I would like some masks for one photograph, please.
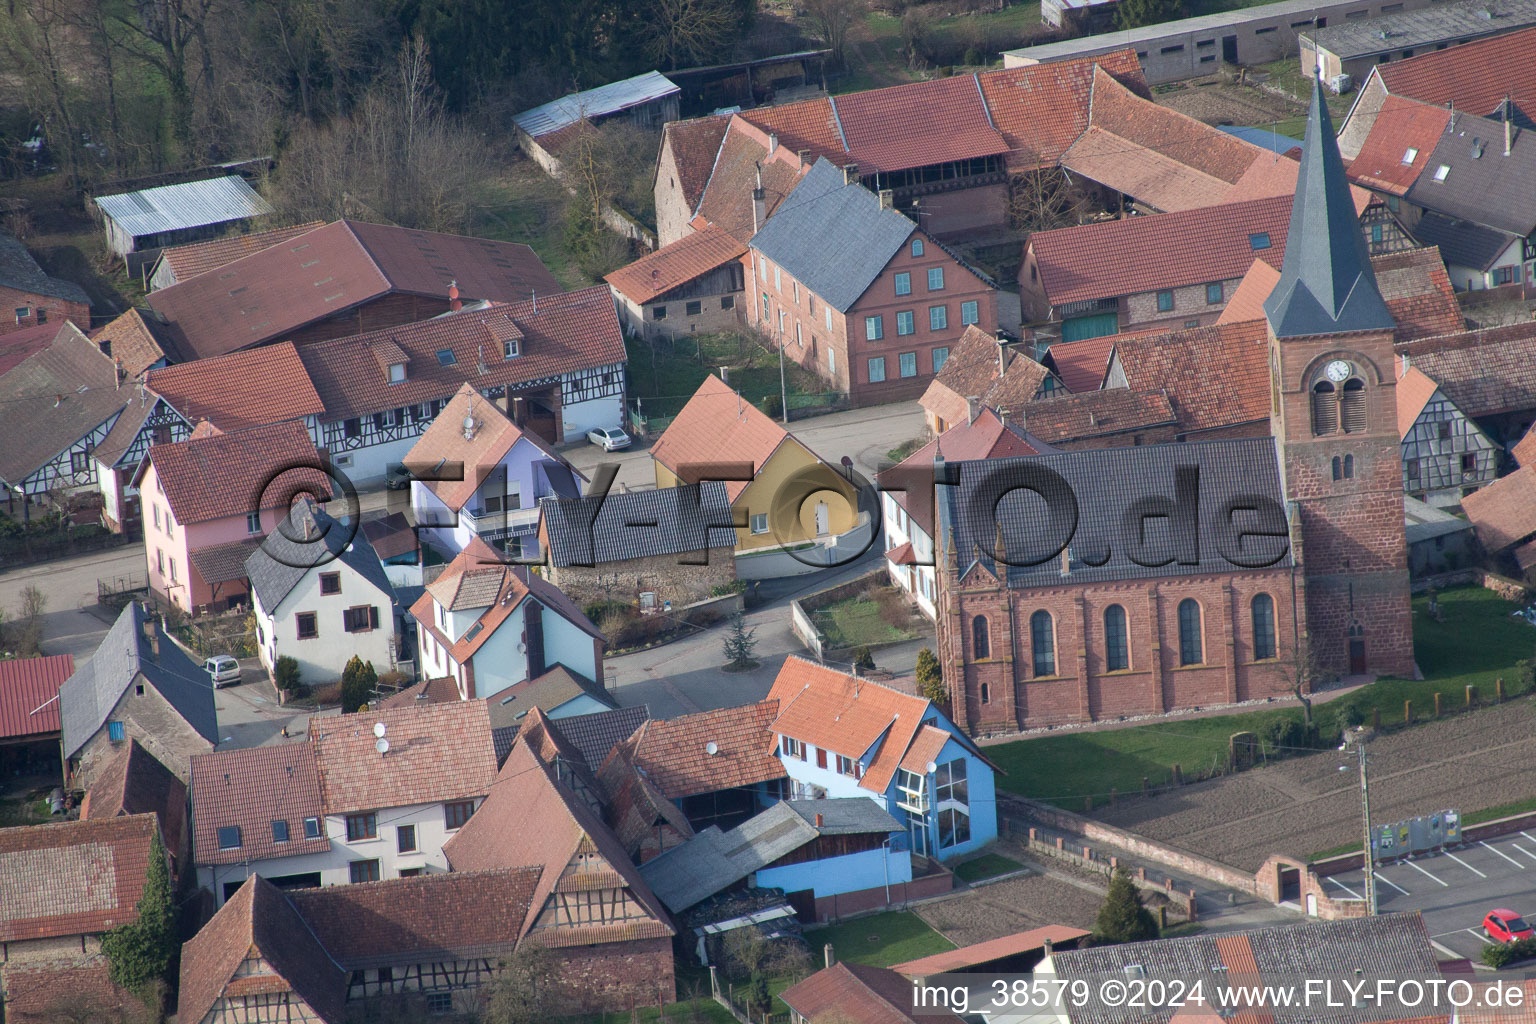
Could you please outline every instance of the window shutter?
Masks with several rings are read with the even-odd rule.
[[[857,780],[862,778],[862,764],[856,761],[854,764],[854,776]]]
[[[370,606],[368,609],[369,628],[378,628],[379,624],[379,615],[377,606]]]
[[[1312,393],[1313,409],[1313,435],[1324,435],[1333,433],[1337,430],[1338,412],[1335,392],[1330,384],[1319,384]]]
[[[828,763],[827,758],[827,751],[823,748],[818,748],[817,755],[817,766],[820,768],[826,768]]]
[[[799,758],[802,762],[806,761],[807,754],[805,745],[802,742],[799,746]]]
[[[1348,433],[1360,432],[1366,430],[1366,408],[1364,384],[1356,378],[1345,383],[1340,402],[1340,408],[1343,430]]]

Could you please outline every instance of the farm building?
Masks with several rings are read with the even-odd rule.
[[[272,214],[275,210],[238,175],[225,176],[125,193],[94,198],[101,213],[109,250],[129,263],[130,272],[137,272],[140,266],[153,260],[161,248],[211,238],[230,226]]]

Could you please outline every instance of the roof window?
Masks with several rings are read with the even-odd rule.
[[[241,845],[241,835],[239,826],[218,827],[217,834],[219,849],[226,850],[239,849]]]
[[[440,366],[447,366],[456,364],[457,360],[456,356],[450,349],[442,349],[436,351],[436,357]]]
[[[388,378],[390,383],[394,383],[403,382],[406,378],[406,364],[402,363],[390,363],[388,369]]]
[[[1416,159],[1418,153],[1418,149],[1414,147],[1408,147],[1405,151],[1402,160],[1402,165],[1412,165]]]
[[[1446,182],[1450,170],[1450,166],[1446,164],[1441,164],[1436,170],[1434,174],[1434,180],[1437,182]]]
[[[1270,248],[1272,244],[1270,236],[1267,232],[1261,232],[1257,233],[1250,233],[1249,238],[1250,246],[1253,251],[1258,251]]]

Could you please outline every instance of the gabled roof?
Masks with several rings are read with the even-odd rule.
[[[538,866],[517,866],[499,870],[438,872],[370,883],[339,885],[290,892],[288,898],[331,957],[347,971],[449,960],[500,959],[514,950],[530,908],[539,874]]]
[[[595,119],[681,92],[679,87],[659,72],[652,70],[636,76],[565,96],[515,115],[512,121],[535,139],[585,119]]]
[[[1421,245],[1438,249],[1447,264],[1486,273],[1520,237],[1515,234],[1427,210],[1415,223],[1411,233]]]
[[[953,426],[969,416],[968,398],[975,398],[982,405],[1017,411],[1038,396],[1051,374],[1046,367],[1003,343],[975,325],[969,325],[951,348],[950,355],[919,401],[923,407],[932,410]]]
[[[195,755],[191,758],[190,798],[193,810],[194,839],[193,856],[197,865],[230,864],[326,852],[330,842],[324,835],[311,839],[305,836],[303,819],[325,815],[313,743],[303,741]],[[230,827],[239,828],[239,847],[221,850],[218,830]],[[286,822],[288,839],[279,843],[273,832],[272,822]]]
[[[1452,104],[1457,109],[1489,117],[1499,111],[1507,96],[1512,99],[1517,121],[1528,127],[1536,127],[1536,66],[1528,59],[1536,39],[1536,26],[1458,45],[1447,50],[1425,53],[1410,59],[1383,64],[1373,69],[1391,94],[1408,97],[1440,107]]]
[[[1479,418],[1536,407],[1536,322],[1526,322],[1416,340],[1399,349],[1412,363],[1437,382],[1445,395],[1468,417]]]
[[[221,267],[247,255],[286,241],[324,225],[325,221],[312,221],[295,225],[227,236],[215,239],[162,249],[157,264],[162,261],[169,266],[176,281],[180,282]]]
[[[567,740],[578,752],[587,768],[595,774],[613,749],[630,736],[649,716],[647,705],[640,705],[584,715],[567,717],[549,723],[549,727]]]
[[[1096,81],[1103,77],[1111,78],[1142,96],[1147,91],[1144,75],[1133,48],[1124,48],[1095,56],[982,72],[978,77],[994,124],[1010,144],[1009,169],[1016,172],[1055,163],[1088,126]]]
[[[1445,130],[1452,113],[1446,107],[1419,102],[1402,96],[1388,95],[1384,99],[1372,123],[1371,128],[1349,168],[1350,179],[1377,190],[1399,196],[1404,196],[1430,162],[1431,155]]]
[[[1397,422],[1400,438],[1405,439],[1425,407],[1438,391],[1438,385],[1415,367],[1410,366],[1407,370],[1398,376],[1395,390]]]
[[[275,210],[239,175],[225,175],[197,181],[161,186],[127,193],[94,197],[94,203],[127,234],[136,237],[214,225],[273,214]]]
[[[326,420],[334,421],[448,397],[467,381],[483,391],[626,362],[625,351],[611,292],[602,285],[567,293],[540,295],[536,301],[492,304],[416,323],[301,347],[300,355],[326,409]],[[380,363],[376,346],[391,343],[407,355],[406,380],[390,384],[387,366]],[[515,358],[503,358],[503,342],[516,331],[522,335]],[[447,362],[441,352],[452,354]]]
[[[535,433],[521,430],[493,403],[479,394],[472,385],[464,383],[412,446],[404,461],[426,488],[453,511],[459,511],[468,503],[519,441],[526,441],[546,458],[569,469],[569,464]],[[441,479],[455,474],[436,469],[455,465],[459,467],[458,479]],[[472,429],[465,426],[466,422],[474,424]]]
[[[1042,364],[1055,371],[1065,388],[1074,393],[1095,391],[1101,389],[1117,335],[1053,343],[1045,354]]]
[[[548,553],[552,566],[596,565],[661,555],[682,555],[735,546],[735,535],[725,481],[717,481],[572,499],[546,498],[539,504],[548,539]]]
[[[946,1009],[923,1009],[920,1013],[913,1009],[912,984],[903,976],[888,968],[838,962],[785,989],[779,998],[805,1020],[845,1019],[854,1024],[957,1024],[964,1019]]]
[[[146,614],[138,602],[130,602],[122,611],[90,659],[62,684],[59,693],[64,756],[72,757],[97,733],[129,685],[141,674],[197,733],[211,744],[219,741],[213,690],[207,673],[187,656],[181,647],[168,637],[157,621],[152,626],[155,637],[153,646],[145,634]]]
[[[1123,372],[1130,390],[1149,392],[1164,389],[1183,428],[1194,432],[1261,420],[1269,417],[1269,386],[1268,333],[1263,321],[1249,321],[1182,330],[1166,334],[1126,338],[1117,343],[1113,359]]]
[[[183,1020],[202,1021],[222,996],[237,999],[242,995],[270,996],[288,992],[311,1008],[323,1024],[343,1024],[348,976],[323,946],[283,892],[259,875],[251,875],[182,949],[178,1009]],[[260,959],[265,969],[259,973],[236,975],[248,956]]]
[[[29,294],[52,297],[89,306],[91,299],[80,286],[72,282],[49,276],[30,254],[25,246],[15,235],[0,229],[0,286],[10,288]]]
[[[96,776],[84,799],[81,812],[82,819],[95,819],[138,814],[153,814],[157,817],[165,846],[174,858],[181,856],[187,824],[187,786],[168,768],[140,745],[137,739],[131,739]]]
[[[1291,199],[1282,196],[1147,216],[1131,217],[1033,233],[1027,243],[1036,258],[1042,288],[1053,306],[1240,278],[1255,258],[1278,265],[1285,251]],[[1117,254],[1116,260],[1098,258],[1109,251]]]
[[[632,764],[670,799],[679,800],[689,796],[746,786],[784,777],[786,773],[775,752],[775,740],[768,728],[778,714],[778,706],[770,701],[691,714],[672,719],[647,719],[620,747]]]
[[[993,123],[982,94],[977,74],[934,79],[829,97],[849,153],[858,164],[862,175],[876,171],[888,172],[934,164],[1006,155],[1011,147]]]
[[[0,481],[15,487],[96,428],[112,421],[126,404],[132,392],[118,388],[117,367],[72,322],[43,325],[36,336],[26,331],[0,337],[0,404],[9,423],[27,423],[27,429],[10,431],[0,451]]]
[[[760,472],[767,461],[786,440],[794,440],[787,430],[737,394],[730,386],[711,373],[701,384],[694,394],[651,448],[651,458],[676,474],[681,474],[681,467],[690,464],[718,464],[724,462],[751,462],[754,472]],[[733,502],[747,489],[749,481],[726,481],[728,498]]]
[[[460,700],[456,680],[449,675],[420,681],[376,702],[371,702],[371,707],[380,710],[391,708],[419,706],[423,704],[435,704],[456,702]]]
[[[663,138],[662,149],[670,145],[677,181],[689,213],[695,212],[702,197],[731,118],[729,114],[713,114],[708,116],[685,120],[668,122],[662,129]]]
[[[526,744],[517,742],[482,807],[444,846],[444,852],[454,872],[477,871],[516,865],[536,867],[541,871],[519,936],[528,934],[554,892],[624,887],[649,915],[646,919],[615,924],[559,926],[537,931],[538,941],[549,947],[671,936],[674,932],[662,907],[611,830],[571,790],[557,782],[550,767]],[[578,852],[588,853],[582,867],[570,867]]]
[[[134,307],[89,334],[99,347],[105,342],[110,349],[110,354],[119,364],[127,378],[137,378],[158,361],[180,359],[172,334],[153,311]]]
[[[333,518],[311,501],[303,500],[294,504],[284,525],[269,532],[244,563],[251,588],[269,613],[274,613],[279,605],[310,572],[323,569],[332,562],[339,562],[358,572],[386,600],[393,602],[393,589],[377,555],[363,532]]]
[[[0,660],[0,738],[9,739],[48,734],[60,731],[59,688],[74,672],[73,656],[67,654]]]
[[[1288,246],[1280,281],[1265,304],[1268,321],[1276,337],[1312,336],[1366,330],[1391,330],[1395,323],[1377,289],[1350,188],[1345,177],[1332,122],[1322,96],[1322,83],[1316,80],[1313,90],[1300,171],[1292,210],[1289,234],[1296,236],[1302,244]]]
[[[933,492],[931,487],[906,488],[907,481],[921,478],[920,470],[933,467],[936,458],[953,461],[1033,455],[1054,449],[1028,435],[1014,424],[1005,424],[990,407],[983,407],[973,421],[958,423],[915,451],[897,466],[880,473],[876,480],[931,538],[933,531]]]
[[[1139,391],[1123,387],[1076,394],[1059,393],[1039,399],[1020,410],[1031,436],[1052,445],[1063,445],[1076,441],[1112,435],[1122,435],[1136,431],[1178,426],[1178,419],[1165,390]]]
[[[1265,319],[1264,303],[1280,279],[1280,270],[1261,259],[1255,258],[1216,321],[1216,325],[1222,325]]]
[[[861,297],[918,227],[903,214],[883,206],[880,198],[858,183],[845,184],[842,170],[822,158],[751,240],[751,247],[798,279],[805,288],[839,311],[845,312]]]
[[[706,187],[696,207],[695,227],[712,223],[745,244],[755,231],[752,191],[760,183],[764,190],[765,212],[771,218],[778,206],[796,187],[809,166],[810,155],[803,164],[792,140],[786,138],[770,154],[768,132],[738,115],[733,116],[713,161]],[[785,112],[802,105],[791,104],[785,107],[769,108],[754,113],[764,117],[769,112]],[[825,100],[814,101],[825,106]]]
[[[185,349],[201,358],[223,354],[278,339],[296,329],[389,293],[404,293],[448,300],[449,283],[456,281],[462,298],[509,302],[527,299],[531,293],[557,294],[561,287],[529,247],[521,244],[341,220],[238,259],[217,270],[150,294],[148,304],[175,324]]]
[[[1522,466],[1507,476],[1494,480],[1461,499],[1462,510],[1473,525],[1479,540],[1489,553],[1497,553],[1536,534],[1536,466]]]
[[[1502,121],[1459,113],[1447,123],[1422,171],[1405,195],[1410,203],[1447,216],[1524,237],[1536,229],[1536,130],[1515,130],[1508,155],[1505,151],[1505,126]]]
[[[771,721],[771,731],[857,760],[872,750],[869,764],[859,781],[859,787],[883,795],[912,741],[933,709],[929,701],[792,655],[785,661],[770,690],[768,702],[777,701],[779,714]]]
[[[488,793],[496,772],[488,713],[484,701],[465,701],[417,707],[393,708],[311,720],[310,729],[323,806],[326,815],[465,799]],[[388,749],[381,755],[376,748],[376,724],[384,724]]]
[[[720,227],[707,225],[702,228],[660,248],[605,276],[605,280],[618,292],[636,303],[646,303],[669,291],[725,264],[738,260],[748,250],[745,244]]]
[[[289,420],[227,433],[216,430],[180,442],[152,445],[148,456],[172,513],[183,526],[287,506],[298,491],[329,498],[332,485],[308,432],[301,422]]]
[[[934,954],[894,965],[891,969],[907,978],[920,978],[987,965],[1005,957],[1041,950],[1047,941],[1057,945],[1076,941],[1088,937],[1092,932],[1063,925],[1046,925],[1040,927]]]
[[[611,709],[616,706],[613,697],[595,681],[560,664],[556,665],[538,676],[515,683],[485,698],[493,728],[501,728],[516,723],[535,710],[549,714],[584,695]]]
[[[1510,448],[1510,452],[1514,457],[1519,466],[1524,466],[1536,464],[1536,422],[1530,427],[1520,439]]]
[[[146,379],[149,388],[163,397],[190,421],[206,419],[227,432],[325,413],[325,408],[292,341],[151,370]]]
[[[136,920],[157,824],[152,813],[102,819],[0,829],[0,943],[102,933],[115,926]]]

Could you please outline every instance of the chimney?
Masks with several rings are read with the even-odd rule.
[[[815,827],[819,829],[824,827],[824,815],[820,812],[816,812],[815,817]]]
[[[1065,577],[1070,576],[1070,545],[1062,549],[1060,563],[1060,576]]]
[[[1051,956],[1053,949],[1053,943],[1051,939],[1045,938],[1042,942],[1042,951],[1044,956],[1047,957]]]
[[[880,207],[884,210],[889,210],[894,208],[894,191],[886,189],[879,192]]]
[[[1410,369],[1411,363],[1411,357],[1406,352],[1401,354],[1400,359],[1400,366],[1399,377],[1405,374]]]
[[[966,400],[967,408],[967,421],[968,425],[973,425],[977,412],[977,404],[978,400],[977,396],[967,396]]]
[[[1504,105],[1504,156],[1511,155],[1514,133],[1510,97],[1507,93]]]
[[[765,193],[763,187],[756,187],[752,191],[753,233],[759,231],[766,218],[766,208]]]
[[[797,157],[799,164],[803,167],[808,164],[811,150],[807,149],[799,149],[797,152]]]
[[[835,965],[837,961],[833,947],[831,943],[824,944],[824,963],[825,967],[829,968]]]
[[[997,343],[998,361],[998,374],[1000,379],[1005,374],[1006,370],[1005,350],[1006,346],[1000,338]]]
[[[449,308],[451,312],[457,312],[461,310],[462,304],[457,286],[456,280],[451,280],[448,289]]]
[[[768,137],[768,154],[771,156],[776,150],[778,146],[778,139],[776,134],[770,133]]]
[[[857,163],[851,163],[843,167],[845,184],[856,184],[860,183],[859,166]]]

